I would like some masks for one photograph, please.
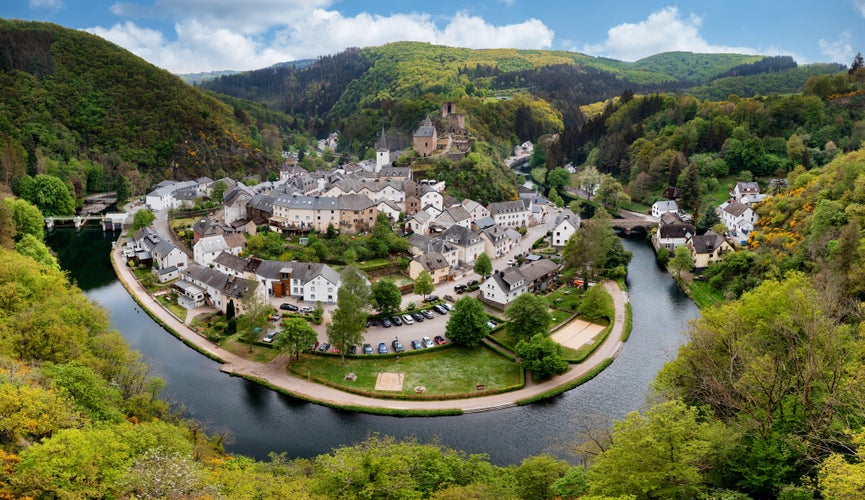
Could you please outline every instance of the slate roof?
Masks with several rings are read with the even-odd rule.
[[[361,194],[347,194],[339,197],[338,202],[339,209],[345,211],[361,211],[377,205],[377,203],[369,198]]]
[[[255,194],[250,200],[247,205],[248,209],[250,207],[261,211],[267,213],[273,213],[273,203],[274,199],[270,196],[262,194]]]
[[[712,253],[725,242],[724,237],[710,230],[703,235],[696,235],[691,238],[692,245],[696,254],[710,254]]]
[[[441,253],[437,252],[429,252],[415,258],[415,260],[421,264],[425,270],[431,273],[438,270],[444,269],[449,267],[449,263]]]
[[[235,271],[239,273],[242,273],[246,271],[249,264],[248,260],[225,251],[223,251],[214,259],[214,263]]]
[[[695,226],[691,224],[680,222],[675,223],[659,225],[658,230],[659,238],[666,239],[676,239],[687,238],[695,234]]]
[[[450,242],[462,247],[466,247],[466,246],[479,243],[481,239],[479,234],[465,227],[457,225],[453,225],[442,233],[441,237]]]
[[[521,212],[526,211],[526,207],[523,200],[511,201],[490,203],[488,206],[489,212],[493,215],[499,214]]]
[[[286,195],[279,195],[274,200],[273,204],[291,209],[324,210],[339,210],[339,197],[333,197],[308,196],[296,195],[288,196]]]
[[[431,125],[421,125],[416,131],[413,136],[416,137],[432,137],[435,132],[435,127]]]
[[[735,217],[741,217],[746,211],[751,208],[747,205],[735,200],[726,204],[726,205],[721,209]]]

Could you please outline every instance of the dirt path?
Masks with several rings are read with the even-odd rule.
[[[616,313],[613,328],[604,343],[583,363],[572,366],[568,372],[537,384],[527,380],[524,388],[506,393],[467,399],[443,401],[407,401],[372,398],[346,392],[297,377],[286,372],[287,356],[279,356],[267,365],[248,360],[222,348],[198,334],[166,310],[147,293],[134,277],[131,270],[123,263],[122,248],[119,241],[112,253],[112,261],[118,277],[137,302],[158,318],[185,341],[209,357],[224,364],[219,369],[223,372],[259,381],[288,394],[330,406],[379,409],[416,410],[460,410],[467,413],[492,410],[516,406],[516,402],[572,382],[584,375],[607,358],[614,357],[622,346],[621,337],[624,330],[626,294],[612,281],[603,284],[613,298]]]

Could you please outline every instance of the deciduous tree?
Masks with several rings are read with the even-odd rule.
[[[283,321],[282,332],[276,337],[275,344],[281,351],[288,353],[290,360],[293,355],[297,360],[301,352],[308,349],[316,342],[317,336],[317,332],[309,324],[305,319],[298,317],[291,317]]]
[[[554,375],[564,373],[568,368],[568,362],[562,359],[562,346],[544,334],[538,334],[527,340],[520,340],[515,347],[514,351],[524,368],[532,373],[533,379],[537,381],[548,378]]]
[[[489,257],[486,253],[481,253],[477,258],[474,264],[473,268],[474,272],[480,275],[485,279],[492,271],[492,265],[491,261]]]
[[[480,301],[473,297],[463,297],[455,302],[453,311],[447,323],[445,333],[451,341],[458,345],[473,347],[477,346],[488,333],[490,328],[486,325],[489,319]]]
[[[402,299],[402,295],[399,289],[393,281],[389,279],[380,279],[373,283],[372,288],[372,295],[375,308],[382,315],[388,317],[399,311]]]
[[[269,304],[259,292],[258,294],[254,284],[246,293],[241,300],[243,307],[243,314],[238,317],[237,326],[240,334],[248,344],[248,348],[251,353],[253,344],[265,333],[267,326],[271,308]]]
[[[329,342],[340,350],[343,362],[345,353],[350,346],[361,343],[363,339],[363,333],[366,329],[367,314],[364,309],[371,304],[371,295],[370,286],[365,276],[357,269],[352,266],[347,266],[341,274],[342,282],[337,294],[337,308],[333,311],[330,323],[326,326]]]
[[[152,225],[156,218],[154,213],[150,209],[145,208],[138,210],[134,215],[133,222],[130,230],[132,234],[141,229]]]
[[[424,270],[420,272],[414,283],[414,293],[425,297],[429,294],[434,290],[434,286],[433,282],[432,277],[429,272]]]
[[[527,340],[537,334],[547,335],[552,319],[546,299],[531,293],[523,293],[511,302],[504,312],[510,323],[508,331],[514,340]]]
[[[684,245],[676,248],[673,258],[669,262],[669,268],[677,273],[677,278],[681,278],[681,271],[690,271],[693,267],[693,261],[691,257],[689,249]]]

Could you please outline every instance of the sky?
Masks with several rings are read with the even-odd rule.
[[[458,47],[567,50],[628,61],[667,51],[718,52],[792,56],[798,63],[835,62],[849,65],[857,52],[865,52],[865,0],[678,0],[477,0],[471,1],[355,0],[1,0],[0,18],[50,22],[96,34],[171,72],[180,74],[224,70],[247,70],[263,68],[276,63],[335,54],[349,47],[375,46],[395,41],[411,40]]]

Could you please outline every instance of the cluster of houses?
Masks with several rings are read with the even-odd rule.
[[[727,229],[726,234],[722,235],[710,230],[702,235],[697,235],[696,230],[689,217],[680,210],[674,200],[665,200],[654,203],[651,211],[652,215],[659,218],[658,230],[652,235],[652,242],[656,250],[666,248],[671,254],[680,246],[688,247],[691,255],[695,271],[699,273],[706,269],[711,263],[720,261],[725,254],[736,251],[730,241],[744,245],[749,235],[754,229],[758,217],[752,205],[764,200],[769,195],[761,193],[757,182],[737,182],[732,191],[729,198],[716,208],[720,221]],[[784,185],[785,179],[773,179],[771,185]]]

